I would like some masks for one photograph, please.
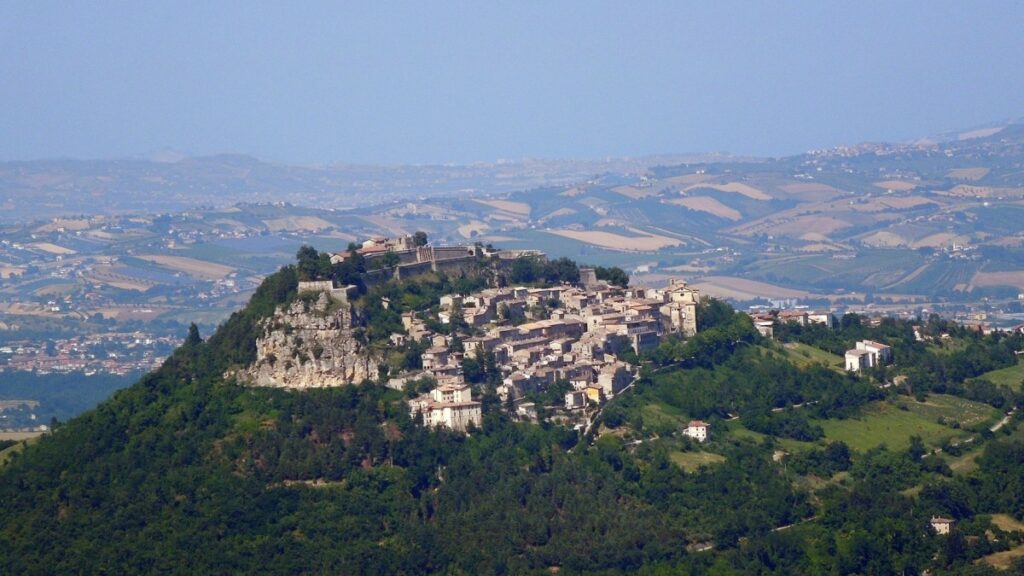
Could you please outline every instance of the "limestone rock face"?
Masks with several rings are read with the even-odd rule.
[[[262,333],[257,337],[257,360],[240,375],[240,380],[252,385],[303,389],[342,386],[378,377],[378,363],[355,337],[352,310],[350,303],[334,300],[324,291],[317,296],[296,299],[289,307],[281,307],[261,324]]]

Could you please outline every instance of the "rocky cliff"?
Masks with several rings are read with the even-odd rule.
[[[261,323],[262,332],[257,339],[257,359],[239,379],[254,385],[303,389],[311,388],[341,386],[378,377],[378,364],[365,347],[355,336],[356,323],[353,319],[352,308],[349,303],[331,298],[326,291],[315,294],[306,294],[287,306],[279,307],[272,316]]]

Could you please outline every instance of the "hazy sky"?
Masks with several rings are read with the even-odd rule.
[[[863,140],[906,139],[1024,115],[1024,3],[1018,2],[610,2],[235,2],[10,2],[0,3],[0,159],[138,157],[167,148],[199,154],[234,152],[296,162],[435,163],[531,157],[583,158],[708,151],[774,156]]]

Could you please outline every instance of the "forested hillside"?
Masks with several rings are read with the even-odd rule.
[[[780,329],[780,343],[762,340],[746,317],[719,303],[703,306],[702,333],[686,341],[670,340],[648,358],[630,357],[644,366],[634,390],[609,403],[600,423],[586,436],[552,423],[512,422],[484,379],[484,425],[467,436],[425,429],[410,422],[403,394],[370,382],[342,388],[296,392],[238,386],[224,375],[254,359],[255,324],[294,297],[299,271],[289,266],[266,280],[247,305],[204,341],[196,330],[161,368],[11,458],[0,473],[0,572],[7,574],[100,573],[463,574],[627,574],[982,574],[995,569],[975,561],[990,554],[1019,549],[1024,537],[1011,522],[1024,519],[1024,440],[1015,411],[995,433],[980,424],[973,440],[937,453],[929,438],[913,437],[906,447],[853,448],[829,435],[838,427],[862,421],[873,406],[900,404],[913,416],[918,404],[948,397],[1000,415],[1023,402],[1019,388],[985,384],[984,372],[1013,364],[1022,339],[975,336],[934,320],[925,330],[948,336],[944,348],[916,340],[906,322],[872,327],[851,316],[836,333]],[[862,337],[887,338],[895,345],[897,365],[859,380],[825,363],[797,361],[796,344],[824,355]],[[680,436],[679,421],[708,418],[716,435],[700,447]],[[936,536],[928,526],[934,514],[957,521],[951,536]],[[908,379],[887,387],[906,368]]]

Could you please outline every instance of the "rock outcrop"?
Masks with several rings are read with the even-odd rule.
[[[240,380],[252,385],[301,389],[342,386],[378,377],[378,363],[355,335],[356,323],[353,318],[352,306],[348,302],[333,298],[326,291],[305,294],[286,307],[279,307],[275,314],[263,321],[257,341],[257,360],[240,375]]]

